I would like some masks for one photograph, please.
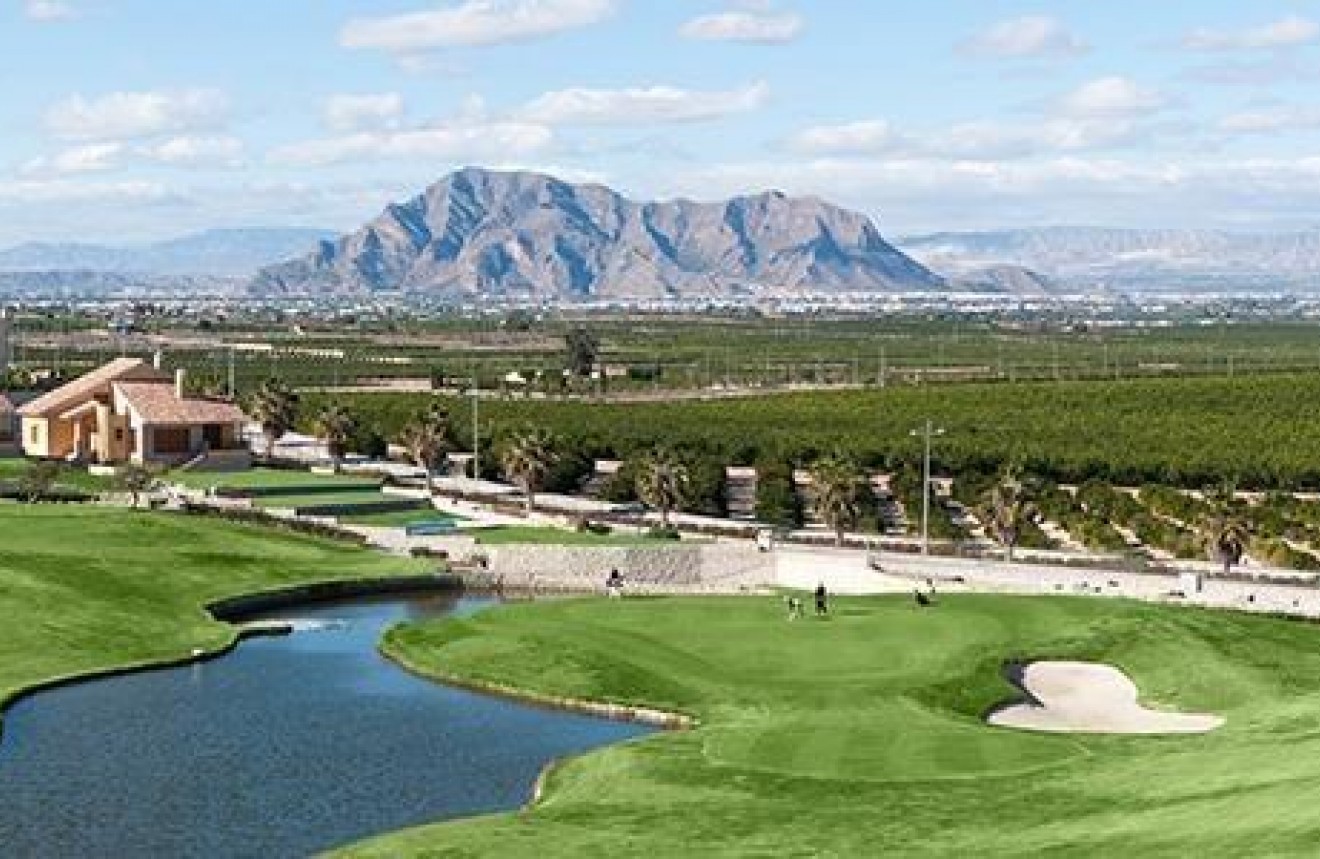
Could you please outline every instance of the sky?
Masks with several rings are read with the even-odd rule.
[[[115,0],[0,0],[0,246],[31,240],[133,243],[221,227],[292,226],[349,230],[463,165],[542,170],[570,180],[603,182],[634,198],[715,198],[770,189],[818,196],[868,213],[887,235],[1061,224],[1181,228],[1306,229],[1320,225],[1320,1],[1254,0],[1017,2],[1013,0]]]

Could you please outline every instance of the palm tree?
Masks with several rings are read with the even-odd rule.
[[[643,460],[636,479],[637,496],[646,504],[661,511],[661,528],[669,530],[671,512],[685,502],[691,491],[691,473],[687,466],[669,451],[656,451]]]
[[[400,438],[401,443],[408,451],[410,459],[417,467],[426,469],[429,474],[434,472],[451,448],[449,417],[447,411],[437,404],[417,417],[403,428]]]
[[[343,405],[331,404],[321,411],[316,420],[316,430],[323,439],[334,470],[338,471],[347,450],[347,445],[357,427],[357,420]]]
[[[1222,564],[1224,573],[1228,574],[1233,566],[1241,562],[1249,545],[1251,532],[1249,524],[1241,514],[1235,498],[1235,488],[1229,483],[1204,493],[1209,509],[1201,516],[1197,526],[1210,558]]]
[[[811,470],[810,474],[813,486],[816,512],[823,522],[835,532],[837,546],[843,546],[846,529],[855,525],[861,514],[861,477],[857,465],[844,457],[832,456],[818,461]]]
[[[144,466],[136,464],[129,464],[119,471],[115,481],[117,487],[122,491],[130,493],[132,500],[132,506],[135,510],[139,506],[141,494],[152,490],[157,482],[155,475]]]
[[[1012,562],[1014,550],[1023,531],[1037,514],[1037,509],[1029,487],[1019,476],[1015,468],[1007,468],[997,482],[986,492],[983,510],[991,535],[1006,548],[1006,560]]]
[[[297,412],[298,396],[277,379],[268,379],[262,383],[252,397],[249,406],[250,413],[261,426],[266,442],[266,459],[272,458],[275,442],[293,427]]]
[[[526,502],[526,508],[529,513],[534,509],[534,495],[558,457],[554,450],[554,438],[545,430],[529,429],[513,436],[505,446],[501,459],[506,475],[523,489]]]

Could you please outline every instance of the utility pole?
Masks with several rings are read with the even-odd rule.
[[[474,488],[480,478],[479,463],[479,389],[477,376],[473,375],[473,382],[473,452],[473,472]]]
[[[231,400],[236,396],[235,366],[235,349],[231,346],[228,351],[227,362],[227,385],[228,395]]]
[[[929,555],[929,519],[931,484],[931,452],[932,436],[942,436],[945,432],[944,428],[935,428],[931,420],[927,419],[922,430],[910,430],[910,435],[914,437],[920,435],[924,437],[923,478],[921,528],[921,551],[924,556]]]

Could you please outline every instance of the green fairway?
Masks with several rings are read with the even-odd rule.
[[[265,508],[294,508],[319,506],[361,506],[369,508],[374,504],[397,503],[409,499],[383,494],[371,486],[360,489],[347,488],[343,491],[317,492],[302,494],[280,494],[259,496],[252,499],[255,506]]]
[[[367,525],[381,527],[401,527],[416,523],[446,521],[461,524],[464,519],[454,514],[444,513],[430,507],[421,509],[351,515],[338,517],[341,523]]]
[[[670,544],[674,541],[659,540],[638,534],[599,534],[546,527],[524,526],[500,526],[491,528],[475,529],[470,532],[481,545],[537,544],[569,546],[652,546]]]
[[[397,628],[386,637],[385,650],[413,669],[441,677],[509,685],[546,694],[654,706],[690,713],[701,722],[696,730],[660,735],[576,758],[554,769],[544,800],[529,812],[432,826],[380,838],[346,851],[357,856],[1019,856],[1311,856],[1320,837],[1320,627],[1299,622],[1126,602],[1062,598],[952,596],[930,612],[915,609],[908,598],[840,599],[833,618],[788,623],[778,598],[590,600],[509,605],[468,618]],[[1116,664],[1133,676],[1150,706],[1224,714],[1228,725],[1212,734],[1172,738],[1053,736],[989,728],[981,721],[987,709],[1015,694],[999,673],[1005,659],[1079,658]]]
[[[172,482],[195,489],[213,487],[239,490],[244,489],[268,489],[287,488],[294,490],[306,487],[341,487],[345,489],[360,488],[377,488],[381,482],[376,478],[342,474],[316,474],[301,470],[259,469],[231,473],[195,472],[172,472],[168,479]]]
[[[427,566],[330,541],[202,517],[82,507],[14,505],[0,509],[0,614],[5,626],[0,641],[0,703],[25,687],[52,679],[185,657],[195,648],[213,651],[233,641],[234,627],[211,619],[202,606],[219,598],[303,583],[426,572]]]

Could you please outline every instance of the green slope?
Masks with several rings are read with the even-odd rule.
[[[1177,856],[1314,855],[1320,833],[1320,658],[1320,628],[1307,624],[1223,613],[1084,599],[958,596],[925,613],[901,598],[842,599],[833,620],[787,623],[774,599],[594,600],[506,606],[468,619],[401,627],[386,637],[386,651],[418,670],[442,676],[513,685],[546,694],[652,705],[695,714],[701,726],[592,753],[555,769],[544,801],[529,812],[440,825],[387,836],[345,851],[353,856],[1022,856]],[[1117,663],[1137,680],[1149,705],[1225,714],[1228,726],[1210,735],[1172,738],[1046,736],[985,727],[981,715],[1014,692],[998,673],[1004,659],[1075,658]]]

